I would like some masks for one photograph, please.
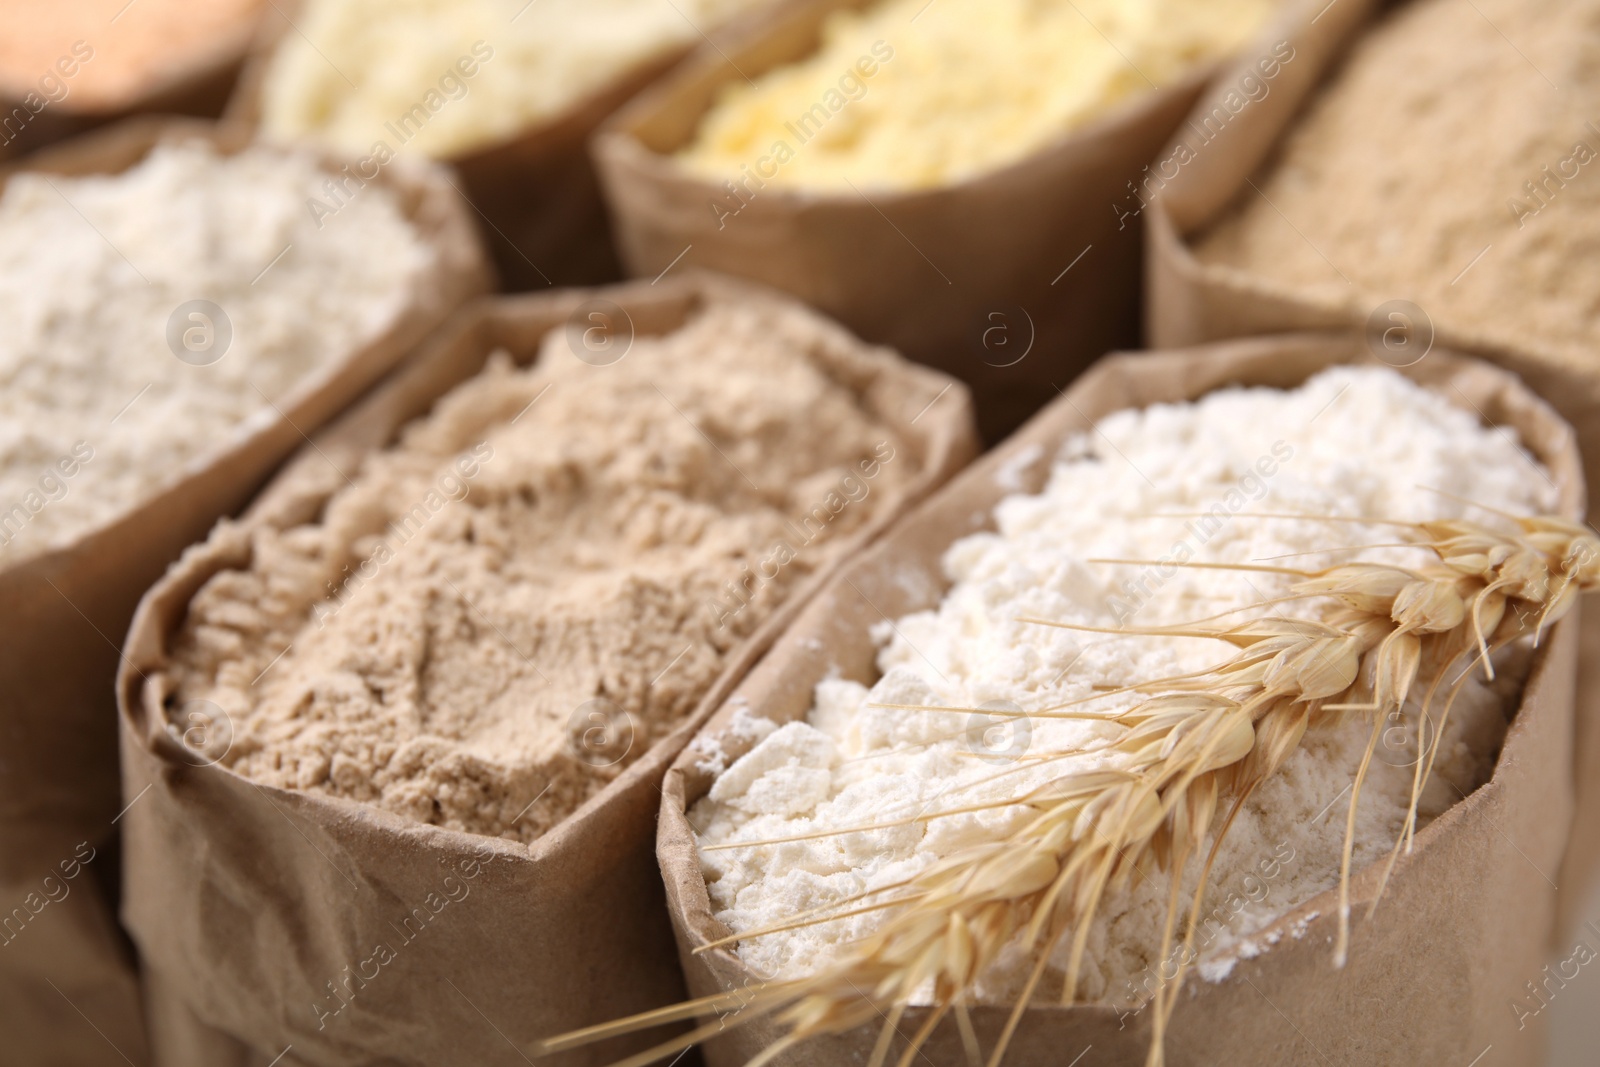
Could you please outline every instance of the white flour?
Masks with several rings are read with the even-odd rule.
[[[385,329],[407,304],[435,259],[386,190],[371,186],[319,229],[306,204],[328,177],[308,155],[254,148],[226,158],[201,141],[156,148],[143,162],[119,175],[74,178],[23,173],[10,180],[0,201],[0,426],[0,560],[70,540],[182,477],[190,466],[277,413],[271,407],[295,385]],[[219,305],[231,325],[232,339],[219,359],[202,366],[180,360],[168,342],[169,320],[180,306],[198,298]],[[199,324],[181,315],[185,331]]]
[[[262,96],[264,130],[276,138],[313,138],[341,150],[367,156],[379,141],[392,151],[410,147],[436,158],[453,157],[511,137],[561,114],[677,48],[700,44],[702,36],[766,0],[308,0],[271,60]]]
[[[1239,562],[1395,540],[1385,527],[1247,517],[1251,511],[1419,519],[1461,514],[1465,507],[1420,485],[1522,513],[1553,508],[1555,488],[1515,442],[1389,370],[1327,370],[1298,391],[1226,390],[1195,403],[1116,413],[1062,449],[1042,494],[1007,496],[995,511],[998,530],[958,540],[944,556],[950,587],[939,606],[879,628],[881,678],[870,688],[840,677],[821,682],[808,719],[770,731],[744,718],[734,750],[759,742],[724,771],[690,815],[706,844],[790,836],[939,811],[958,788],[961,806],[1009,796],[1093,760],[1035,769],[1007,752],[1059,750],[1116,735],[1106,724],[1033,719],[1030,737],[968,735],[969,715],[889,710],[873,703],[976,707],[1000,699],[1030,710],[1090,695],[1093,686],[1148,680],[1206,667],[1226,657],[1217,642],[1081,634],[1016,621],[1024,616],[1105,626],[1188,621],[1275,595],[1288,580],[1272,574],[1099,565],[1090,559],[1166,557]],[[1248,935],[1336,882],[1349,784],[1371,731],[1368,722],[1319,729],[1241,811],[1216,864],[1200,944],[1203,975],[1218,978],[1238,959],[1266,950]],[[1023,819],[1013,807],[773,846],[701,853],[714,910],[735,932],[763,927],[909,876],[963,845],[1000,836]],[[1135,1011],[1155,989],[1167,879],[1158,876],[1106,900],[1089,940],[1084,995]],[[1422,807],[1433,816],[1488,777],[1503,733],[1506,694],[1474,684],[1463,695]],[[743,941],[740,956],[761,975],[806,975],[882,920],[873,913]],[[1411,784],[1410,752],[1400,743],[1379,753],[1360,804],[1356,861],[1363,865],[1386,853],[1403,818]],[[1028,961],[1017,951],[984,978],[979,996],[1002,1002],[1017,996]],[[1284,563],[1312,568],[1355,558],[1416,560],[1416,550],[1382,549],[1296,556]],[[1210,511],[1210,521],[1157,517]],[[1098,702],[1103,711],[1132,702],[1119,697]],[[1011,768],[1019,769],[984,785],[962,788]],[[1316,609],[1284,604],[1279,613]]]

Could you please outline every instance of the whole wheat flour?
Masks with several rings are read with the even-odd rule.
[[[997,530],[957,540],[943,560],[951,585],[938,606],[878,627],[880,678],[870,686],[838,676],[820,683],[808,718],[778,727],[747,712],[736,714],[730,737],[701,746],[704,766],[720,775],[690,814],[705,846],[788,838],[789,842],[700,852],[714,913],[735,932],[769,928],[907,878],[960,847],[1001,837],[1029,817],[1020,803],[866,831],[842,832],[1023,795],[1044,782],[1118,758],[1104,753],[1041,765],[1028,756],[1083,747],[1118,735],[1115,725],[1056,719],[987,719],[971,714],[903,710],[904,705],[1033,710],[1091,696],[1098,686],[1118,686],[1204,669],[1226,657],[1217,641],[1078,633],[1019,621],[1036,618],[1100,626],[1174,624],[1257,604],[1284,591],[1279,575],[1171,567],[1172,561],[1282,561],[1311,568],[1358,558],[1418,563],[1415,549],[1361,548],[1395,541],[1382,526],[1261,518],[1260,512],[1423,519],[1459,514],[1467,507],[1441,491],[1523,513],[1553,507],[1555,488],[1514,440],[1480,427],[1475,418],[1389,370],[1335,368],[1293,391],[1229,389],[1195,402],[1119,412],[1063,446],[1042,493],[1008,495],[995,510]],[[1252,937],[1273,919],[1337,882],[1349,787],[1372,730],[1368,721],[1316,730],[1241,810],[1219,853],[1197,938],[1201,973],[1215,978],[1264,946]],[[1173,972],[1173,961],[1159,959],[1168,888],[1159,876],[1107,897],[1091,930],[1081,995],[1136,1012]],[[1470,686],[1455,710],[1422,810],[1429,819],[1484,781],[1491,772],[1520,676],[1512,664],[1496,687]],[[1388,851],[1407,811],[1418,739],[1399,727],[1385,735],[1358,810],[1356,862],[1363,865]],[[869,913],[745,939],[737,951],[757,975],[792,978],[815,972],[843,944],[876,928],[882,913]],[[1005,1003],[1019,995],[1032,960],[1021,950],[1009,952],[977,986],[982,1000]],[[1113,694],[1091,705],[1108,713],[1137,699]],[[1092,562],[1109,559],[1165,561],[1151,567]],[[1271,611],[1315,613],[1313,605],[1286,603]],[[1063,967],[1070,946],[1063,942],[1051,960]],[[1197,884],[1198,856],[1185,881]]]
[[[1203,260],[1244,271],[1254,284],[1364,313],[1393,298],[1413,301],[1441,327],[1504,347],[1533,348],[1570,364],[1594,365],[1593,339],[1600,328],[1600,295],[1588,266],[1600,241],[1600,136],[1593,124],[1600,111],[1600,3],[1595,0],[1418,0],[1402,6],[1360,41],[1345,66],[1289,136],[1276,162],[1196,249]]]
[[[396,446],[372,455],[314,525],[252,532],[249,569],[221,572],[196,595],[175,647],[178,701],[211,700],[231,721],[231,745],[218,758],[254,781],[365,801],[418,821],[531,842],[595,794],[695,707],[738,644],[879,509],[898,499],[913,472],[898,437],[863,407],[864,346],[802,309],[751,299],[735,307],[714,304],[665,337],[637,337],[621,362],[595,367],[576,359],[563,330],[548,336],[535,367],[518,371],[502,354],[406,430]]]
[[[301,381],[386,329],[411,301],[436,259],[385,189],[370,187],[320,226],[305,206],[329,178],[309,155],[256,148],[225,157],[201,140],[159,146],[142,162],[119,175],[71,178],[24,171],[9,179],[0,204],[0,444],[0,560],[72,540],[182,477],[193,464],[277,415],[274,404]]]

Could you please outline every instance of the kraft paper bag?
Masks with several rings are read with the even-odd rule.
[[[641,278],[690,264],[742,276],[785,290],[843,322],[855,332],[962,379],[973,390],[984,440],[995,443],[1064,387],[1091,359],[1113,349],[1139,343],[1140,225],[1133,190],[1147,164],[1188,111],[1212,73],[1209,69],[1131,98],[1101,118],[1017,163],[955,184],[926,190],[831,192],[763,186],[747,199],[678,165],[671,155],[689,143],[723,86],[814,54],[830,14],[869,6],[871,0],[787,0],[766,20],[729,27],[604,125],[593,146],[625,266]]]
[[[435,169],[406,169],[384,177],[423,237],[440,253],[439,267],[411,296],[408,308],[379,336],[315,373],[278,401],[279,413],[187,467],[165,488],[72,542],[0,565],[0,602],[6,610],[5,638],[0,643],[0,891],[5,911],[0,953],[0,1057],[27,1064],[71,1065],[143,1063],[145,1038],[131,948],[115,921],[118,814],[123,804],[118,775],[114,685],[121,642],[141,593],[217,519],[240,508],[269,473],[302,442],[301,432],[320,426],[396,363],[460,304],[488,287],[488,270],[461,201]],[[63,175],[116,173],[134,164],[165,138],[205,138],[233,151],[241,142],[201,122],[136,118],[32,156],[25,168]],[[0,171],[0,183],[19,170]]]
[[[478,373],[496,348],[527,365],[550,330],[565,327],[596,296],[612,301],[644,336],[672,331],[700,306],[786,299],[747,284],[691,272],[675,280],[484,301],[463,314],[391,380],[317,439],[268,487],[239,522],[222,524],[147,594],[130,632],[120,682],[127,877],[123,915],[147,967],[157,1067],[263,1067],[292,1045],[282,1065],[516,1065],[544,1035],[675,1001],[683,992],[652,847],[661,778],[671,760],[832,570],[824,566],[738,648],[695,712],[583,807],[530,846],[421,824],[354,801],[258,785],[202,759],[178,741],[167,703],[166,649],[193,595],[212,575],[247,563],[251,525],[291,526],[315,520],[344,477],[452,388]],[[959,383],[852,339],[817,315],[817,333],[845,341],[818,346],[819,358],[907,443],[905,462],[917,465],[906,491],[850,536],[846,552],[863,546],[966,463],[977,450],[968,398]],[[349,967],[362,973],[379,942],[393,947],[378,979],[353,985],[336,1019],[323,1017]],[[433,928],[401,942],[394,926],[431,893],[451,900]],[[617,1058],[618,1046],[604,1046],[540,1063],[599,1064]]]
[[[666,50],[555,116],[499,143],[486,145],[445,160],[455,168],[463,195],[472,203],[483,240],[490,249],[505,291],[519,291],[563,285],[595,285],[622,277],[586,142],[604,119],[682,59],[692,49],[686,46]],[[281,40],[295,34],[304,0],[275,0],[263,21],[226,117],[253,128],[260,123],[262,93],[272,55]],[[374,140],[382,138],[398,149],[396,138],[375,129]],[[741,18],[761,19],[759,7]]]
[[[1272,277],[1255,278],[1199,261],[1189,243],[1243,197],[1257,195],[1249,185],[1319,89],[1328,83],[1345,51],[1386,5],[1367,0],[1341,0],[1318,13],[1321,3],[1312,2],[1289,37],[1297,55],[1269,97],[1232,114],[1221,92],[1213,89],[1198,103],[1182,131],[1160,158],[1175,159],[1183,142],[1193,151],[1193,160],[1171,169],[1176,176],[1157,191],[1147,215],[1147,333],[1153,345],[1168,347],[1288,330],[1364,328],[1372,307],[1333,306],[1300,294]],[[1570,850],[1559,878],[1564,930],[1573,928],[1600,871],[1600,618],[1593,613],[1583,630],[1577,733],[1573,748],[1580,785],[1579,809]],[[1553,404],[1576,429],[1590,478],[1589,499],[1600,493],[1600,371],[1577,368],[1529,345],[1511,349],[1440,322],[1432,323],[1434,344],[1482,357],[1513,372]],[[1219,78],[1219,88],[1237,79],[1236,75]]]
[[[1336,888],[1292,910],[1253,939],[1273,946],[1214,984],[1190,972],[1164,1045],[1170,1067],[1308,1067],[1333,1063],[1524,1065],[1541,1062],[1542,1032],[1536,1018],[1521,1033],[1509,1004],[1529,997],[1524,982],[1540,980],[1557,893],[1546,877],[1560,862],[1573,806],[1570,746],[1579,619],[1570,616],[1545,636],[1491,780],[1419,833],[1414,854],[1401,859],[1373,920],[1363,918],[1381,872],[1371,867],[1352,877],[1352,939],[1346,968],[1331,964],[1338,909]],[[703,734],[737,758],[751,745],[724,734],[738,709],[780,722],[801,719],[811,707],[816,683],[835,670],[866,685],[876,678],[876,648],[869,631],[883,619],[934,607],[948,585],[940,560],[953,540],[992,527],[992,507],[1011,491],[1039,492],[1062,442],[1118,409],[1194,399],[1224,385],[1296,386],[1330,364],[1375,362],[1357,340],[1327,335],[1295,335],[1104,359],[1014,436],[940,491],[834,577],[713,717]],[[657,849],[689,989],[697,997],[761,985],[727,948],[694,952],[731,932],[713,917],[687,811],[712,785],[693,750],[678,758],[666,776]],[[1584,512],[1583,476],[1573,432],[1549,407],[1503,370],[1438,351],[1403,373],[1508,428],[1549,467],[1561,490],[1561,512],[1575,519]],[[1149,1047],[1151,1011],[1126,1020],[1116,1006],[1033,1007],[1024,1014],[1005,1063],[1062,1067],[1078,1056],[1098,1067],[1143,1067]],[[866,1063],[880,1032],[876,1025],[801,1046],[774,1064]],[[731,1027],[703,1047],[710,1067],[742,1065],[782,1032],[766,1019]],[[954,1020],[944,1020],[914,1062],[968,1063]],[[971,1013],[984,1052],[991,1051],[1011,1009],[985,1006]],[[901,1035],[919,1032],[928,1010],[912,1007],[898,1022]],[[906,1048],[903,1035],[890,1051],[892,1064]]]

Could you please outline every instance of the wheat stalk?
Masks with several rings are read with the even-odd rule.
[[[1115,769],[1066,775],[1007,802],[1031,808],[1034,816],[1010,836],[949,855],[904,882],[843,902],[844,909],[801,917],[783,929],[877,909],[889,912],[877,931],[843,947],[829,964],[811,977],[761,987],[741,1002],[741,1023],[770,1014],[787,1032],[751,1063],[758,1067],[806,1039],[885,1021],[870,1067],[884,1064],[903,1012],[931,989],[932,1010],[898,1062],[907,1067],[939,1022],[953,1013],[970,1060],[980,1059],[966,1006],[976,981],[1008,945],[1019,943],[1034,955],[1034,967],[987,1062],[997,1067],[1058,943],[1071,938],[1061,1001],[1074,1001],[1089,929],[1102,901],[1135,876],[1166,868],[1172,884],[1160,953],[1166,958],[1176,934],[1181,871],[1211,841],[1190,907],[1177,976],[1157,991],[1149,1064],[1162,1064],[1165,1031],[1185,975],[1210,867],[1236,811],[1297,747],[1308,728],[1341,715],[1369,715],[1375,726],[1352,787],[1341,866],[1339,928],[1334,962],[1342,967],[1348,950],[1350,869],[1357,802],[1387,714],[1403,709],[1425,666],[1430,668],[1420,715],[1443,703],[1433,741],[1417,764],[1408,814],[1382,878],[1414,838],[1418,801],[1431,772],[1452,702],[1474,667],[1493,677],[1492,654],[1516,640],[1541,634],[1570,610],[1580,592],[1600,585],[1600,537],[1558,518],[1505,516],[1511,528],[1504,532],[1464,520],[1393,524],[1405,544],[1429,550],[1434,559],[1420,569],[1357,562],[1316,570],[1252,565],[1291,578],[1289,599],[1316,599],[1327,606],[1321,620],[1268,617],[1232,625],[1208,619],[1183,626],[1105,629],[1034,619],[1039,624],[1100,632],[1214,639],[1234,646],[1233,657],[1207,671],[1121,688],[1141,695],[1133,708],[1101,714],[1064,704],[1037,714],[1115,722],[1125,732],[1102,749],[1118,756]],[[726,999],[710,998],[546,1042],[543,1053],[703,1013]],[[705,1026],[625,1062],[629,1066],[651,1062],[715,1033],[722,1026]],[[722,945],[771,931],[730,936]],[[1239,570],[1228,564],[1189,564]]]

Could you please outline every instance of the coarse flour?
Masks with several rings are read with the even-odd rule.
[[[615,365],[592,366],[576,358],[562,329],[548,336],[536,365],[521,370],[502,357],[444,397],[393,446],[370,455],[314,522],[284,530],[225,527],[217,536],[248,540],[250,565],[218,574],[194,597],[174,651],[179,714],[189,700],[210,701],[226,714],[233,736],[218,760],[255,781],[371,803],[414,821],[531,842],[596,794],[691,712],[740,644],[809,576],[849,545],[848,534],[902,497],[918,466],[904,440],[876,416],[865,395],[881,365],[841,329],[789,304],[753,298],[707,308],[670,335],[638,338]]]
[[[1284,140],[1280,150],[1225,217],[1196,244],[1199,257],[1256,287],[1365,313],[1393,297],[1414,301],[1444,331],[1487,345],[1534,352],[1566,368],[1592,369],[1600,309],[1591,263],[1600,237],[1600,133],[1593,119],[1600,109],[1600,4],[1593,0],[1418,0],[1396,6],[1354,45],[1348,59]]]

